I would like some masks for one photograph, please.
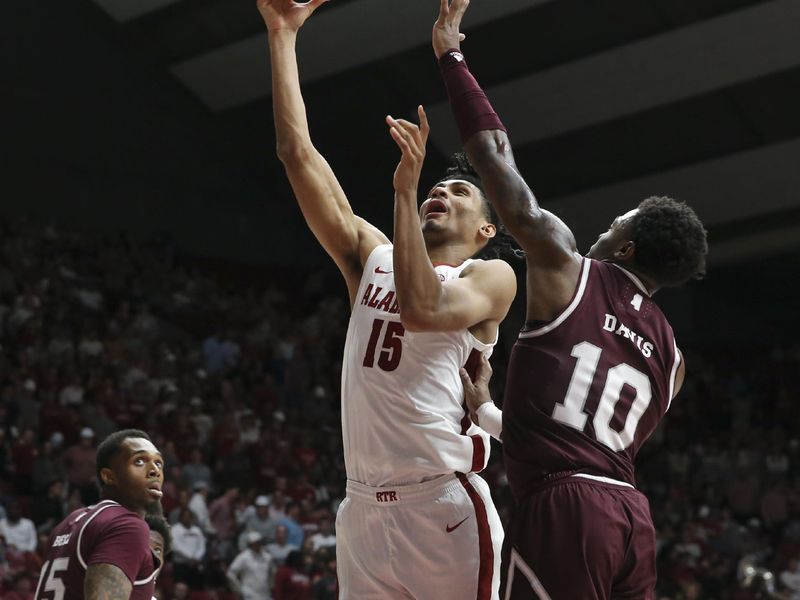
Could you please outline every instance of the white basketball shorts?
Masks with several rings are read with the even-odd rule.
[[[336,545],[340,600],[389,600],[393,599],[436,600],[496,600],[499,594],[500,564],[503,530],[486,482],[476,474],[453,474],[420,484],[376,488],[348,481],[346,497],[339,507],[336,523]]]

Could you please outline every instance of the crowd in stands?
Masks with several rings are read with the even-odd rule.
[[[31,600],[37,582],[42,552],[52,527],[73,509],[96,501],[94,447],[110,432],[131,426],[148,432],[166,460],[163,508],[171,527],[172,551],[157,583],[158,599],[226,600],[324,600],[337,598],[334,525],[345,482],[339,414],[340,363],[349,310],[343,285],[332,293],[319,276],[293,279],[282,274],[248,283],[178,257],[166,241],[135,242],[123,236],[98,237],[24,223],[0,221],[0,596],[13,600]],[[707,346],[687,351],[688,378],[662,427],[640,453],[638,481],[651,500],[659,551],[660,600],[716,600],[767,597],[759,588],[772,587],[774,597],[800,600],[800,411],[795,410],[800,349],[782,345],[747,350]],[[512,507],[497,446],[485,474],[503,517]],[[775,575],[742,590],[736,572],[746,561]],[[501,390],[503,365],[495,364],[497,394]]]

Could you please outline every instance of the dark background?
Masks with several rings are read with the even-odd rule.
[[[473,2],[466,19],[464,53],[510,130],[519,166],[544,206],[559,214],[574,230],[583,251],[616,215],[650,194],[671,194],[692,204],[709,227],[711,246],[709,287],[731,301],[711,308],[714,318],[698,320],[708,287],[661,296],[680,333],[757,334],[787,332],[782,307],[798,303],[793,291],[800,240],[800,35],[800,4],[786,0],[674,0],[643,3],[637,0],[533,0],[501,3]],[[274,152],[266,34],[253,1],[183,0],[146,12],[160,1],[101,0],[54,3],[10,3],[0,59],[7,83],[3,166],[5,186],[0,213],[78,229],[127,232],[142,237],[165,231],[184,253],[263,264],[330,268],[327,259],[305,227]],[[392,204],[391,174],[399,156],[383,125],[383,115],[410,116],[418,102],[429,108],[433,130],[422,186],[442,172],[447,154],[459,149],[428,40],[437,2],[382,0],[334,0],[317,11],[301,35],[299,52],[313,140],[332,164],[357,213],[390,232]],[[775,308],[767,322],[754,325],[762,311],[742,313],[752,303]],[[736,282],[751,281],[744,293]]]

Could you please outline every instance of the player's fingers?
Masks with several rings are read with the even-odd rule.
[[[421,139],[419,128],[414,124],[403,119],[393,119],[392,125],[398,128],[403,134],[409,143],[420,149],[425,146]]]
[[[407,141],[405,139],[395,127],[391,127],[390,130],[390,134],[393,139],[401,151],[402,154],[405,155],[413,154],[413,152]]]
[[[444,21],[448,14],[449,10],[449,0],[440,0],[440,4],[439,13],[436,23],[438,25],[443,25]]]
[[[453,16],[453,22],[460,24],[463,16],[469,4],[469,0],[453,0],[454,15]]]
[[[459,375],[462,381],[463,387],[464,385],[465,392],[472,392],[475,388],[475,387],[468,373],[465,368],[459,368]]]
[[[420,127],[419,127],[423,145],[425,145],[427,141],[430,130],[430,128],[426,113],[423,106],[419,104],[418,109],[418,114],[420,122]]]
[[[329,0],[311,0],[305,4],[306,7],[312,12],[313,12],[321,5],[327,2]]]
[[[488,359],[485,354],[481,354],[475,380],[476,385],[480,383],[484,384],[488,384],[493,372],[491,365]]]
[[[466,36],[464,33],[460,33],[459,36],[459,42],[463,42],[466,38]]]

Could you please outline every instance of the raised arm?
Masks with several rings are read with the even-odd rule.
[[[508,230],[526,252],[528,265],[528,319],[550,320],[568,302],[579,276],[581,259],[577,251],[575,239],[568,227],[556,216],[540,207],[534,195],[517,169],[506,130],[481,88],[469,70],[460,48],[460,24],[470,0],[440,0],[440,13],[433,29],[433,47],[439,63],[461,139],[471,163],[480,176],[487,196]]]
[[[301,93],[295,48],[298,32],[305,21],[325,0],[312,0],[303,4],[290,0],[258,0],[258,7],[268,29],[272,76],[273,106],[278,155],[284,166],[293,190],[306,221],[317,239],[339,267],[346,279],[352,300],[357,289],[363,263],[376,244],[388,243],[387,238],[368,223],[355,215],[332,169],[311,141],[303,98]]]
[[[395,196],[393,269],[403,325],[411,331],[449,331],[467,329],[488,322],[488,337],[494,338],[497,325],[505,316],[516,293],[516,279],[510,265],[499,260],[477,262],[465,269],[460,278],[441,282],[430,260],[422,232],[417,203],[419,177],[425,155],[425,149],[429,128],[424,109],[419,106],[420,127],[403,119],[387,118],[391,136],[401,150],[402,156],[394,175]]]

